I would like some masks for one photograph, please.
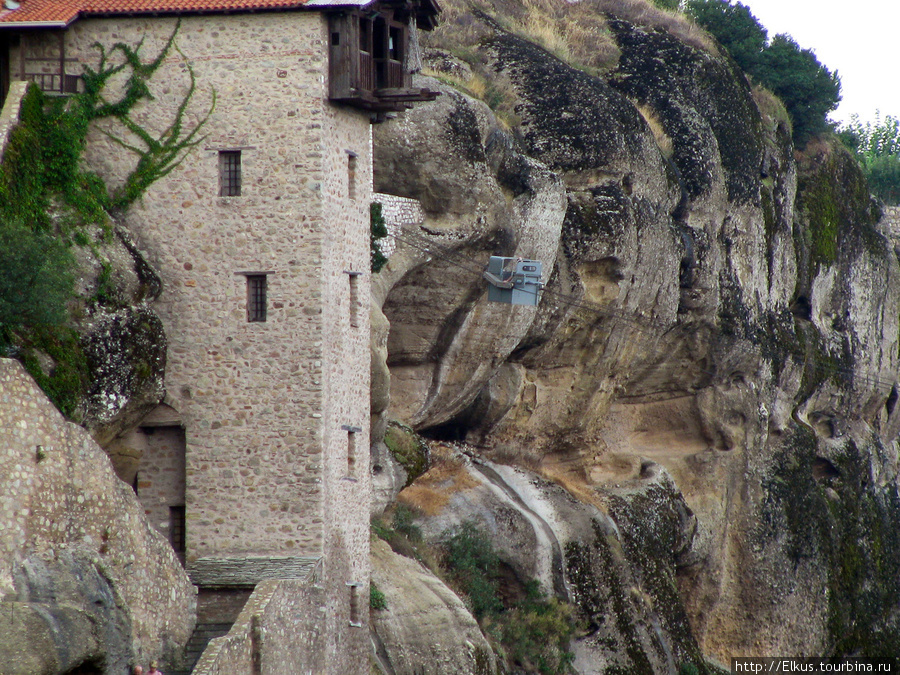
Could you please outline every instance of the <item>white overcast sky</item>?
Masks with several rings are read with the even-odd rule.
[[[842,81],[842,102],[830,118],[836,121],[846,121],[855,112],[864,121],[874,120],[876,108],[884,115],[900,116],[900,78],[897,73],[900,21],[900,0],[739,0],[745,5],[767,30],[770,38],[779,33],[789,33],[803,49],[812,49],[820,62],[832,71],[837,70]]]

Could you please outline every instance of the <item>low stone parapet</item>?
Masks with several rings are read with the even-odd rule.
[[[193,670],[193,675],[255,675],[259,673],[289,673],[301,675],[321,672],[321,660],[325,650],[325,592],[321,585],[322,565],[321,560],[309,567],[304,578],[294,579],[269,579],[258,584],[228,634],[212,640]]]
[[[10,133],[19,120],[21,104],[29,83],[22,81],[18,81],[10,83],[8,94],[6,100],[0,113],[0,162],[2,160],[8,141]]]

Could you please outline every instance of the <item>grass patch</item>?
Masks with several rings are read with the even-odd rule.
[[[762,85],[754,84],[751,89],[752,96],[761,114],[764,127],[767,132],[767,137],[774,137],[780,126],[790,137],[793,133],[793,126],[788,112],[780,98]]]
[[[672,158],[674,151],[673,140],[666,132],[661,121],[655,112],[649,105],[644,104],[634,103],[637,109],[651,130],[661,153],[668,159]]]
[[[464,462],[455,456],[442,453],[439,446],[432,455],[432,466],[411,485],[405,488],[398,496],[400,502],[429,516],[434,516],[441,512],[453,494],[478,486],[478,481],[471,476]]]
[[[387,602],[384,593],[378,588],[374,582],[370,582],[370,602],[369,600],[370,609],[377,611],[387,609]]]

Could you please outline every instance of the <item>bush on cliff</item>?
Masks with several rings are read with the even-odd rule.
[[[512,672],[537,673],[552,675],[572,672],[571,663],[574,657],[568,648],[577,626],[574,607],[566,603],[545,595],[536,580],[527,580],[514,596],[500,593],[501,562],[489,537],[473,522],[467,521],[443,535],[442,546],[444,554],[443,568],[457,592],[463,595],[485,632],[494,642]]]
[[[770,42],[765,29],[747,7],[738,2],[733,4],[728,0],[687,0],[686,11],[695,21],[713,35],[747,74],[777,95],[783,100],[793,123],[794,144],[802,148],[809,139],[829,129],[827,114],[836,108],[841,99],[838,72],[832,72],[818,61],[813,50],[801,48],[789,34],[778,34]]]

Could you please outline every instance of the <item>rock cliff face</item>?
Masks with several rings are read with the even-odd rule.
[[[495,14],[453,14],[446,30],[459,37],[459,49],[425,49],[433,75],[473,91],[478,77],[488,82],[486,99],[507,113],[502,123],[486,104],[436,80],[444,96],[376,129],[376,189],[421,200],[426,222],[398,233],[396,251],[375,280],[375,298],[390,323],[386,354],[391,398],[386,414],[435,439],[465,441],[475,477],[417,523],[433,541],[452,523],[475,519],[492,535],[506,565],[575,603],[589,628],[573,645],[578,672],[603,672],[604,666],[658,673],[741,655],[884,655],[900,653],[900,516],[897,477],[897,387],[900,268],[855,161],[833,140],[818,139],[798,153],[765,92],[753,91],[733,63],[660,28],[608,14],[605,21],[619,58],[604,74],[592,76],[500,26]],[[490,254],[541,259],[548,282],[538,309],[489,303],[480,273]],[[488,466],[518,496],[503,507],[478,466]],[[508,528],[498,526],[500,512],[517,514]],[[521,539],[514,552],[508,545],[512,531]]]

